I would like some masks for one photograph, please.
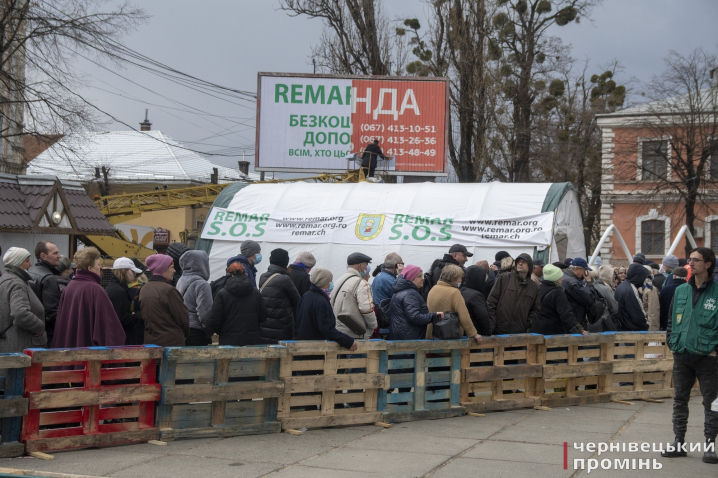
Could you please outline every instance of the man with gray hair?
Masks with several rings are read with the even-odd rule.
[[[310,275],[309,275],[312,269],[316,264],[316,258],[309,252],[304,251],[298,254],[293,264],[288,265],[288,270],[289,276],[301,296],[308,292],[311,286]]]
[[[396,279],[403,269],[404,264],[402,258],[396,253],[391,253],[386,256],[384,263],[377,267],[374,273],[374,279],[372,283],[372,294],[376,305],[380,306],[383,300],[393,297],[393,286]]]

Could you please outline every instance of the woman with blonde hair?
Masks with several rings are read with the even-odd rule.
[[[435,313],[441,312],[446,313],[453,313],[459,315],[460,332],[469,337],[473,337],[477,342],[481,342],[481,337],[474,326],[462,295],[459,289],[459,285],[464,275],[463,269],[453,264],[448,264],[443,269],[439,280],[429,293],[427,299],[428,312]],[[433,339],[433,323],[427,324],[426,339]]]
[[[142,270],[136,267],[132,260],[123,256],[114,261],[111,280],[105,289],[111,301],[125,333],[126,337],[125,345],[142,345],[141,334],[138,339],[138,332],[142,332],[143,325],[142,325],[138,315],[132,310],[133,298],[130,287],[138,275],[142,274]]]

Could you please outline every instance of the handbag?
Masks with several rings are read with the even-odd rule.
[[[452,340],[461,338],[462,336],[460,328],[458,315],[452,312],[445,312],[443,318],[437,315],[433,318],[433,330],[432,334],[434,339],[443,340]]]
[[[347,297],[347,292],[341,290],[347,281],[354,276],[352,275],[343,281],[339,287],[331,303],[333,309],[337,298],[340,294],[344,294],[340,310],[336,312],[337,319],[344,325],[350,329],[354,334],[363,335],[366,333],[366,323],[355,300],[349,300]],[[361,281],[356,286],[360,285]]]

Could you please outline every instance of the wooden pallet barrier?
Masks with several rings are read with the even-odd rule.
[[[610,334],[613,341],[613,357],[612,398],[618,400],[630,400],[646,398],[652,399],[661,398],[671,398],[673,394],[672,372],[673,368],[673,356],[667,344],[665,332],[622,332]]]
[[[461,385],[461,404],[469,412],[479,412],[487,410],[505,410],[536,406],[541,404],[541,395],[540,380],[542,375],[544,359],[539,353],[539,346],[544,342],[544,336],[536,334],[519,334],[485,337],[477,346],[474,341],[472,347],[462,350],[461,367],[462,378]]]
[[[542,393],[542,405],[550,407],[557,406],[573,406],[594,403],[611,402],[611,379],[613,371],[613,337],[607,334],[592,334],[585,336],[579,335],[566,335],[546,336],[544,344],[540,346],[540,355],[545,357],[545,363],[540,381]]]
[[[384,422],[401,422],[428,419],[444,418],[463,415],[467,412],[460,404],[461,374],[461,350],[469,347],[469,339],[449,340],[389,341],[385,350],[380,352],[380,373],[388,374],[390,383],[389,390],[378,390],[378,410],[384,412]]]
[[[280,360],[288,355],[286,348],[278,345],[262,345],[242,347],[219,346],[201,347],[173,347],[165,349],[160,378],[162,386],[162,397],[158,409],[158,425],[161,439],[166,441],[181,438],[200,438],[279,433],[282,427],[277,420],[277,398],[284,394],[284,383],[279,380]]]
[[[281,342],[287,349],[288,355],[281,359],[280,376],[285,385],[284,394],[279,398],[278,415],[284,429],[313,428],[381,422],[384,414],[377,410],[378,389],[389,389],[389,376],[379,372],[380,351],[386,350],[386,342],[382,340],[355,341],[359,348],[351,353],[334,342],[298,341]]]
[[[25,351],[32,361],[25,375],[24,395],[29,401],[29,410],[23,421],[22,438],[28,452],[112,446],[143,442],[159,438],[159,431],[154,424],[154,402],[160,399],[160,387],[156,379],[156,363],[162,356],[162,347],[150,346],[96,347],[72,349],[29,349]]]
[[[21,456],[24,452],[24,446],[20,441],[22,417],[26,415],[28,410],[28,399],[23,397],[23,385],[25,368],[30,366],[30,359],[27,355],[16,353],[2,353],[0,357],[0,384],[2,388],[2,396],[0,396],[0,416],[2,432],[0,443],[0,458]]]

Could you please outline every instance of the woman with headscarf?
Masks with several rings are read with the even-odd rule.
[[[539,291],[539,296],[541,301],[540,316],[536,323],[530,328],[528,332],[548,335],[569,334],[579,334],[588,335],[575,316],[562,286],[563,276],[561,269],[552,265],[546,265],[543,270],[543,274]]]
[[[419,340],[425,338],[427,325],[433,322],[435,318],[443,316],[443,312],[435,313],[430,313],[426,304],[420,293],[423,287],[424,277],[421,269],[414,265],[406,265],[394,283],[389,310],[389,315],[391,323],[389,340]]]
[[[10,247],[3,258],[6,273],[0,277],[0,353],[22,353],[26,348],[43,347],[47,344],[47,336],[45,330],[45,317],[43,305],[34,292],[29,284],[31,278],[27,271],[31,266],[30,252],[22,248]]]

